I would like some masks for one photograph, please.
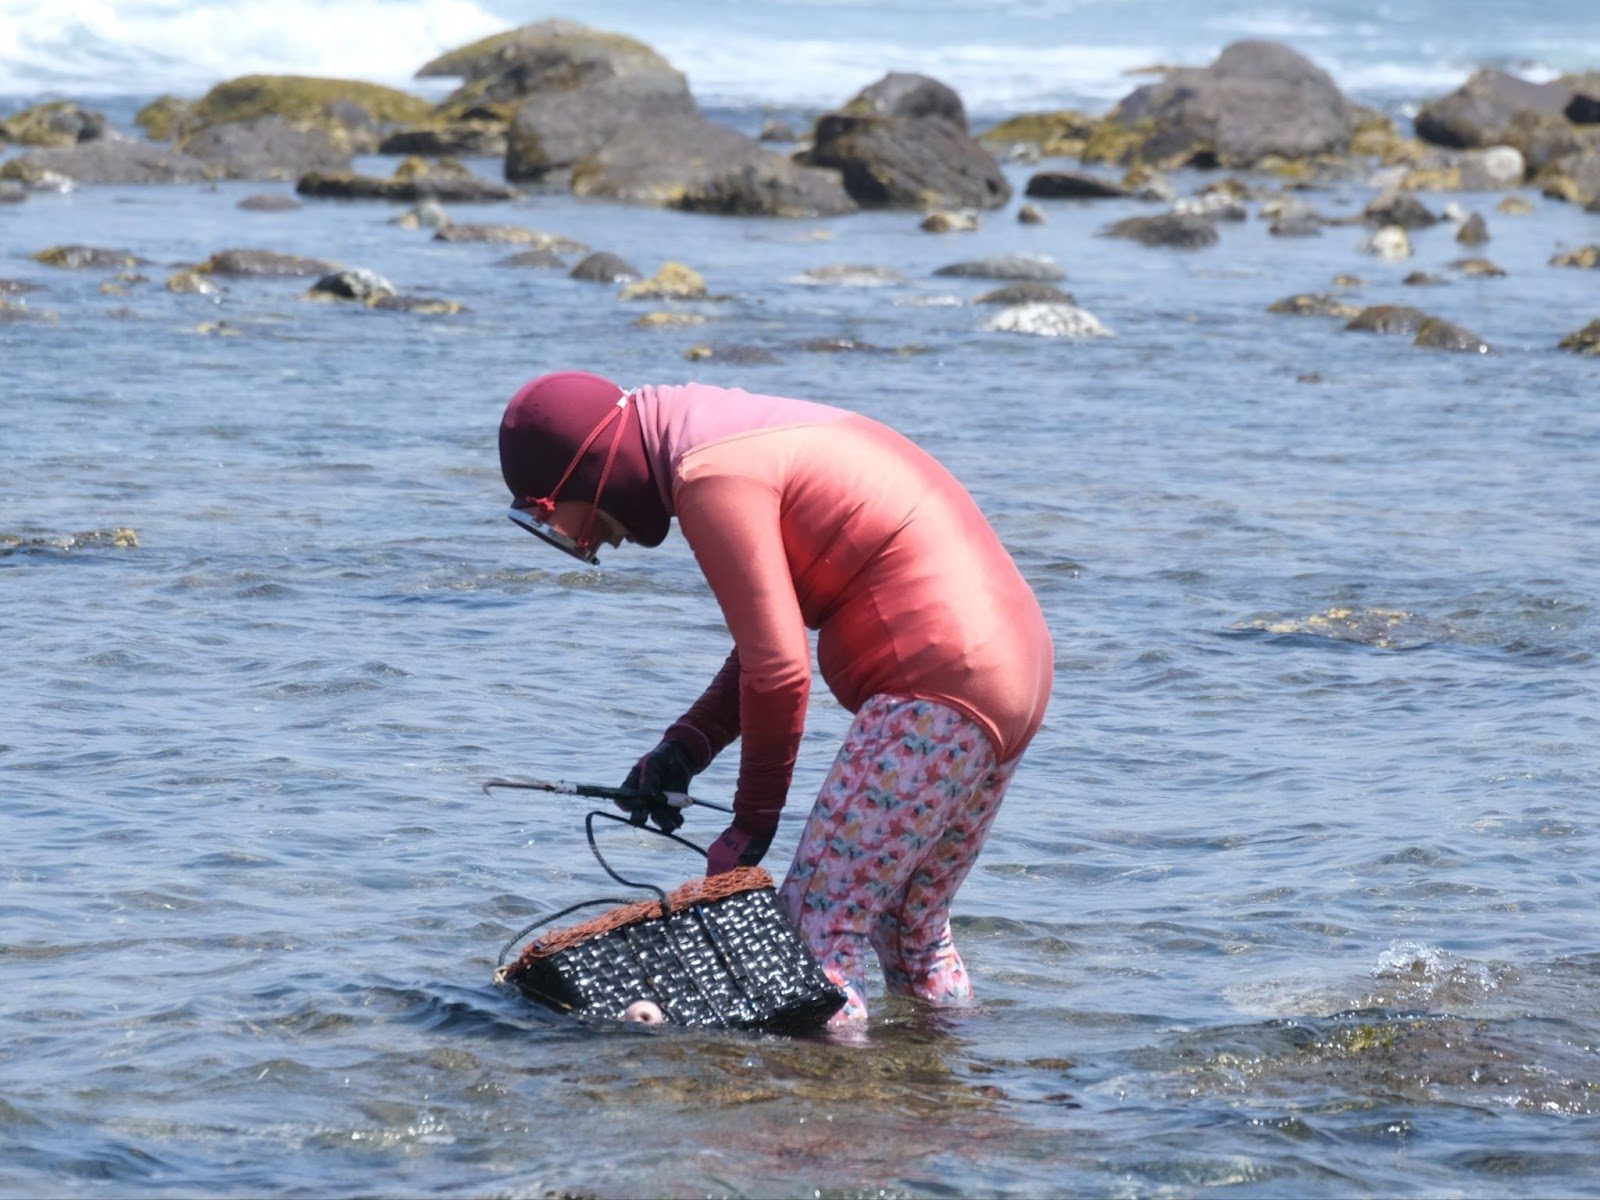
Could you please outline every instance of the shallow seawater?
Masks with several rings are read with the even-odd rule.
[[[0,209],[0,277],[40,284],[27,303],[55,320],[1,323],[0,577],[5,1006],[0,1013],[0,1190],[8,1194],[878,1195],[1595,1195],[1600,1094],[1600,708],[1598,704],[1600,375],[1554,342],[1600,314],[1600,276],[1546,266],[1555,251],[1600,239],[1600,217],[1537,198],[1533,217],[1502,217],[1480,196],[1504,279],[1461,278],[1448,225],[1418,234],[1414,261],[1387,265],[1357,252],[1358,228],[1277,240],[1252,218],[1200,253],[1149,250],[1096,234],[1139,202],[1051,203],[1043,227],[989,213],[979,233],[930,237],[904,212],[800,223],[697,217],[545,197],[451,214],[559,232],[654,269],[683,260],[723,299],[683,306],[704,326],[647,331],[611,288],[494,264],[515,248],[449,244],[389,224],[398,207],[317,203],[279,215],[239,212],[238,199],[284,185],[89,189]],[[976,494],[1041,597],[1057,641],[1057,692],[955,920],[982,1005],[941,1015],[879,1000],[865,1044],[638,1029],[600,1035],[543,1014],[489,982],[499,946],[538,915],[615,888],[588,856],[579,800],[479,791],[485,778],[529,774],[614,784],[721,663],[727,634],[682,540],[576,571],[509,526],[494,448],[499,410],[523,380],[558,366],[597,369],[627,383],[700,380],[841,403],[892,423],[945,460]],[[221,301],[164,291],[168,273],[230,246],[330,257],[470,309],[431,318],[301,302],[305,280],[230,280]],[[1009,251],[1050,254],[1114,338],[1079,344],[980,332],[989,282],[933,276],[941,264]],[[1365,277],[1355,302],[1415,303],[1482,334],[1495,353],[1456,356],[1264,310],[1341,272]],[[768,865],[780,872],[847,720],[818,682],[792,803]],[[117,295],[113,273],[53,271],[27,255],[66,241],[125,248],[150,261]],[[695,865],[683,850],[619,830],[606,839],[618,868],[672,885]],[[795,284],[805,269],[849,262],[896,268],[905,282],[872,290]],[[698,343],[766,350],[769,362],[685,361]],[[1309,195],[1326,214],[1358,212],[1370,193],[1355,185]],[[726,801],[735,773],[730,755],[696,789]],[[1401,287],[1417,267],[1452,277],[1446,288]],[[127,527],[138,545],[71,535]],[[702,813],[685,832],[706,842],[722,827]],[[871,346],[821,353],[814,338]]]

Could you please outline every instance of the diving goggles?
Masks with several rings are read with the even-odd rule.
[[[542,520],[533,511],[512,507],[507,514],[512,521],[546,543],[589,565],[598,565],[599,561],[592,545],[586,546]]]

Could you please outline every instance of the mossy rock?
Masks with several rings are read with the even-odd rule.
[[[704,277],[688,266],[677,262],[667,262],[653,277],[628,284],[618,296],[623,300],[667,298],[686,299],[701,299],[706,297],[707,289]]]
[[[521,50],[554,51],[566,54],[638,60],[638,65],[670,70],[670,64],[648,45],[623,35],[593,29],[575,22],[551,19],[483,38],[432,59],[415,73],[415,78],[444,77],[473,78],[518,55]]]
[[[1588,269],[1600,269],[1600,245],[1590,244],[1559,253],[1551,259],[1549,265],[1556,267]]]
[[[134,117],[134,123],[145,131],[147,136],[154,141],[171,141],[179,139],[194,131],[198,124],[192,103],[174,95],[164,94],[142,107]]]
[[[215,85],[194,107],[194,115],[202,125],[245,121],[274,115],[290,120],[320,121],[326,119],[329,105],[356,104],[377,122],[410,123],[425,121],[432,109],[428,101],[397,89],[360,81],[288,75],[250,75]]]
[[[55,101],[32,106],[13,114],[0,123],[0,140],[28,146],[52,148],[66,147],[105,135],[106,122],[104,115],[86,110],[73,101]]]
[[[1582,329],[1562,339],[1559,344],[1559,348],[1584,356],[1600,357],[1600,318],[1590,322]]]
[[[1462,180],[1460,167],[1452,167],[1413,168],[1401,179],[1400,188],[1406,191],[1461,191]]]
[[[1142,160],[1140,153],[1154,133],[1153,123],[1146,121],[1132,127],[1107,119],[1099,122],[1088,136],[1080,158],[1086,164],[1101,162],[1124,164]]]
[[[1037,147],[1041,155],[1048,157],[1074,157],[1082,155],[1092,134],[1101,121],[1075,109],[1020,114],[1000,123],[979,135],[978,140],[992,150],[1002,150],[1018,144]]]

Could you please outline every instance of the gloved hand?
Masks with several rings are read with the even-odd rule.
[[[761,861],[771,844],[773,834],[752,835],[733,825],[728,828],[707,851],[707,877],[728,872],[739,866],[755,866]]]
[[[689,752],[679,741],[664,738],[658,745],[637,761],[622,784],[623,789],[649,793],[638,801],[616,801],[618,807],[630,813],[630,823],[642,827],[651,819],[661,831],[671,833],[683,824],[682,811],[667,802],[663,793],[686,793],[694,772]]]

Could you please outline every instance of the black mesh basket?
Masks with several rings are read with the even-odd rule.
[[[691,880],[669,894],[655,887],[620,879],[601,858],[602,866],[621,882],[655,891],[660,900],[624,904],[579,925],[538,938],[526,946],[516,960],[498,969],[495,980],[516,985],[527,997],[556,1010],[592,1019],[621,1020],[632,1003],[643,1000],[657,1004],[666,1023],[687,1026],[802,1032],[821,1027],[845,1002],[778,906],[771,876],[763,869],[747,866],[719,876]],[[593,840],[593,818],[612,814],[589,814],[590,845],[599,854]]]

